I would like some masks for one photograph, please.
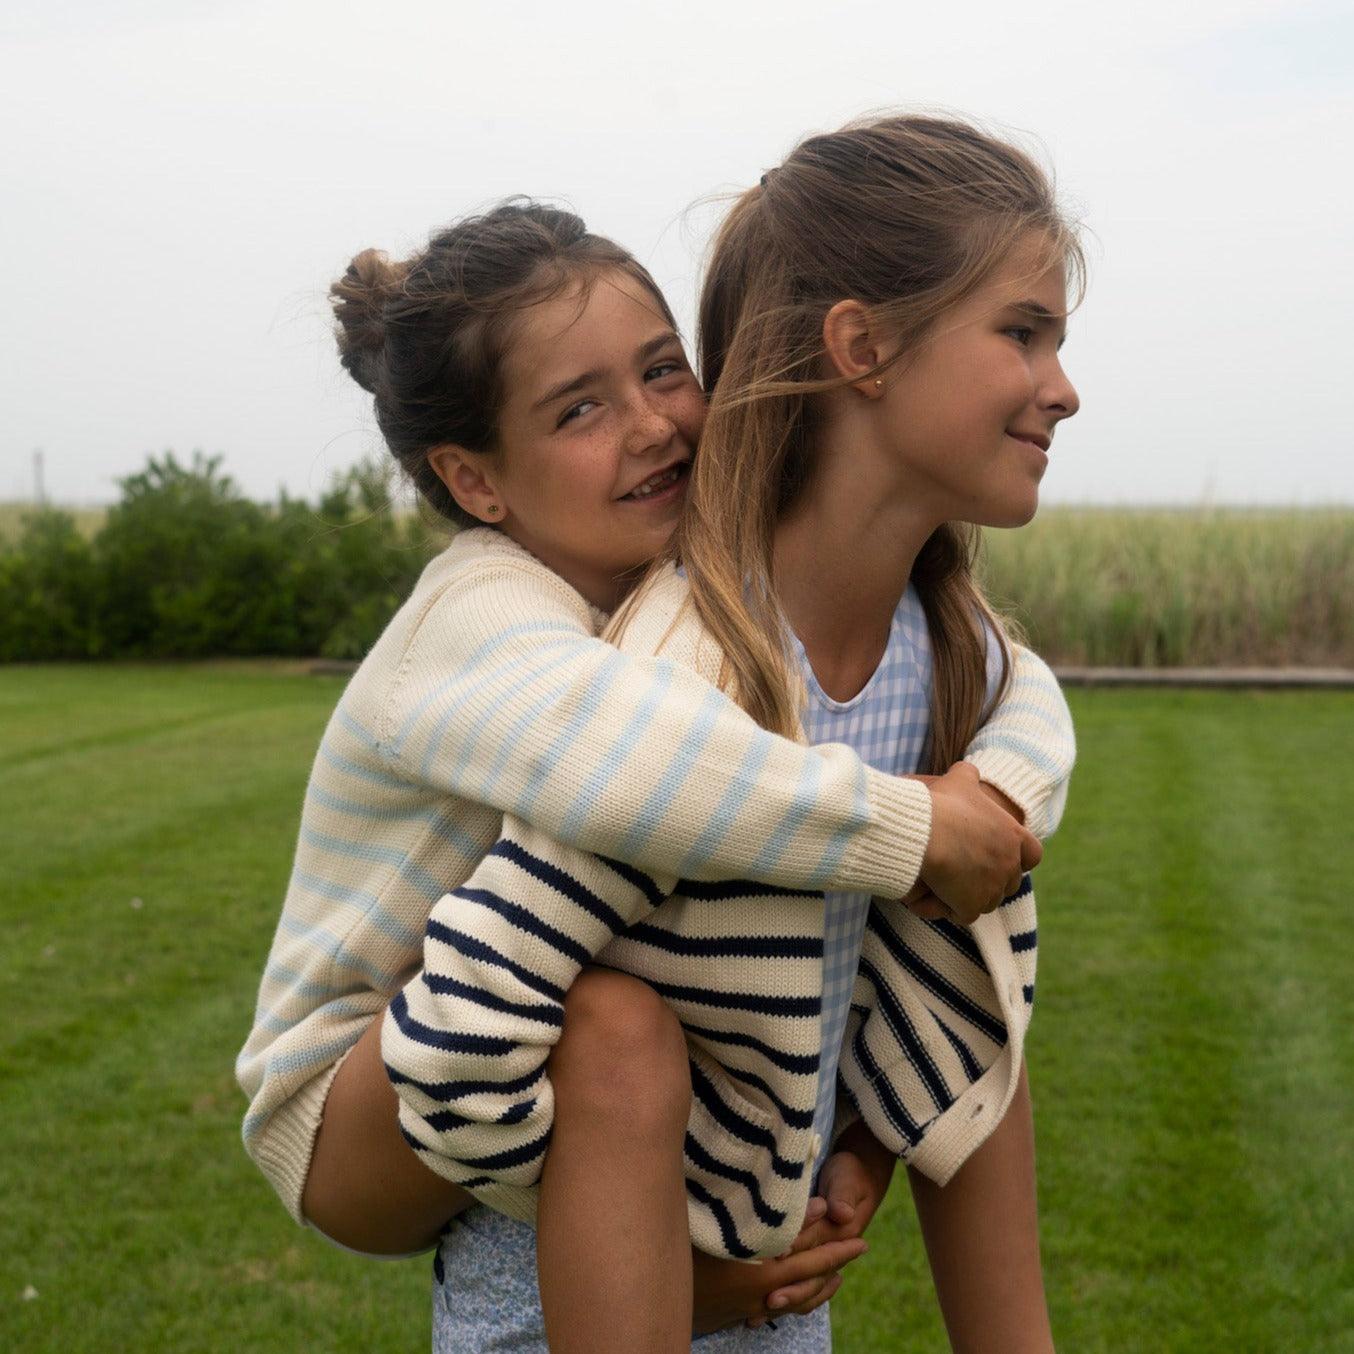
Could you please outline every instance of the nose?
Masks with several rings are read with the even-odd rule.
[[[631,408],[631,417],[626,432],[625,450],[632,455],[643,455],[665,447],[672,439],[675,433],[675,423],[666,410],[646,394],[637,397]]]
[[[1039,403],[1042,410],[1054,419],[1060,421],[1076,414],[1080,407],[1080,396],[1063,369],[1061,363],[1055,356],[1048,376],[1040,391]]]

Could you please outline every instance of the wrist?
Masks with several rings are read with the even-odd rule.
[[[988,781],[980,781],[980,789],[990,800],[1005,811],[1019,823],[1025,825],[1025,814],[1022,808],[1000,789]]]

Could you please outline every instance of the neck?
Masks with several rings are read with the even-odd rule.
[[[847,700],[859,692],[876,669],[886,647],[892,619],[923,544],[944,519],[916,493],[905,492],[891,466],[868,445],[851,445],[853,429],[826,427],[818,441],[813,479],[777,527],[774,549],[775,584],[789,624],[801,640],[818,682],[832,699]]]

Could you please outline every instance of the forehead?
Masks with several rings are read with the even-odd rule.
[[[632,357],[635,349],[650,338],[671,328],[657,300],[641,282],[619,269],[573,279],[556,295],[523,311],[511,325],[503,364],[510,392],[519,387],[546,388],[576,372],[597,369]]]
[[[1062,256],[1044,235],[1028,235],[1018,242],[971,298],[967,307],[974,314],[985,313],[1021,300],[1035,300],[1057,315],[1066,309],[1066,266]]]

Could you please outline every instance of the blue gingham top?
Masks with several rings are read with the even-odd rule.
[[[837,743],[849,745],[868,764],[893,776],[915,774],[922,765],[929,730],[932,677],[932,653],[924,611],[915,587],[910,582],[894,613],[884,654],[873,675],[858,694],[845,703],[833,700],[819,686],[801,642],[792,635],[793,650],[800,663],[808,693],[804,719],[805,734],[813,744]],[[837,1071],[870,901],[867,894],[830,893],[826,895],[822,1008],[822,1050],[814,1128],[822,1143],[816,1170],[831,1152],[831,1136],[835,1114]],[[1000,655],[989,634],[989,700],[1000,672]]]

